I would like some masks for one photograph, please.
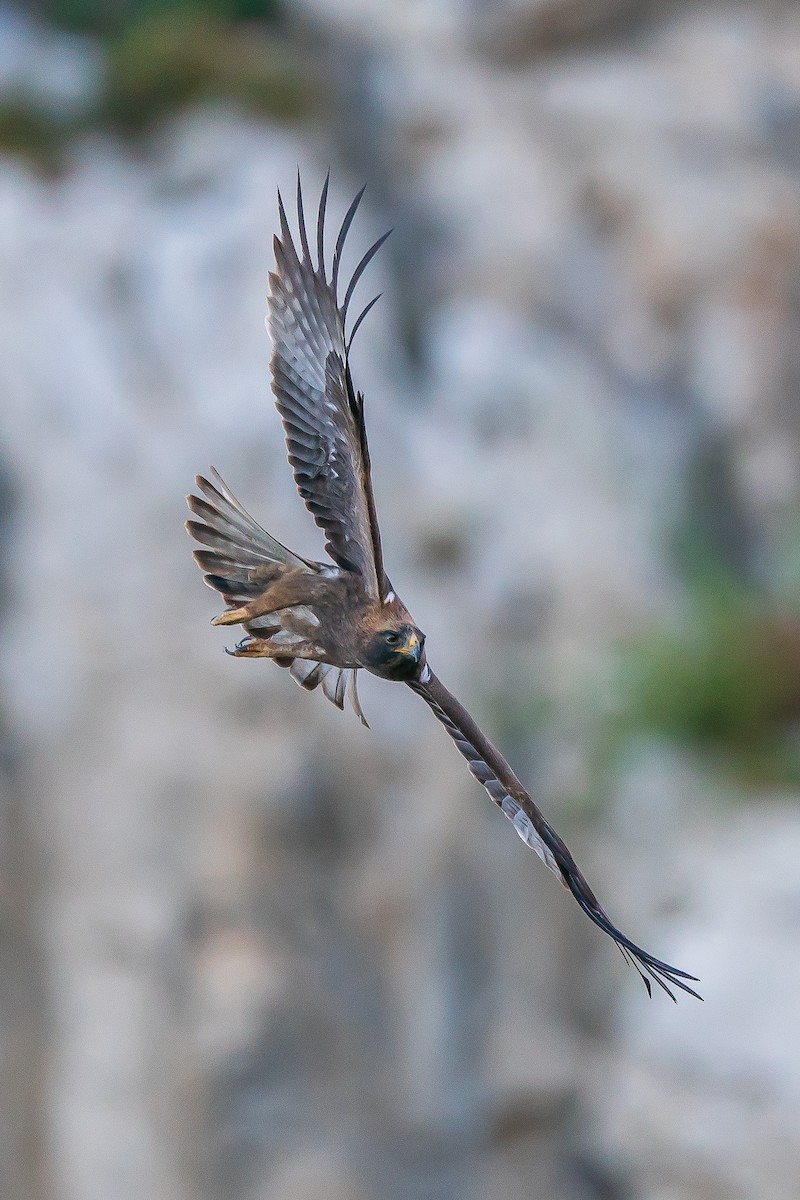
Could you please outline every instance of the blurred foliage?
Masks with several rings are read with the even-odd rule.
[[[56,173],[61,165],[63,148],[68,130],[66,123],[57,120],[50,112],[32,102],[26,97],[0,99],[0,154],[11,155],[23,159],[43,174]]]
[[[128,26],[120,36],[111,41],[101,116],[114,127],[133,133],[147,129],[160,117],[203,99],[231,99],[253,111],[283,120],[299,119],[313,108],[315,95],[310,76],[303,72],[285,44],[270,37],[242,31],[210,12],[197,8],[188,22],[186,11],[147,15]]]
[[[698,434],[687,468],[683,491],[682,507],[672,531],[668,546],[677,572],[699,596],[701,608],[705,597],[714,605],[714,592],[722,594],[729,589],[728,581],[735,578],[744,586],[755,586],[757,575],[754,566],[757,538],[735,469],[736,451],[729,434],[721,428],[707,428]]]
[[[52,0],[44,5],[44,15],[57,24],[99,36],[105,53],[103,81],[96,100],[87,111],[68,119],[26,93],[0,100],[0,152],[21,156],[42,171],[57,170],[68,139],[90,128],[111,128],[124,135],[148,132],[160,119],[196,103],[206,101],[231,101],[248,111],[282,121],[300,120],[318,107],[319,85],[297,50],[278,28],[276,4],[271,0],[121,0],[117,3],[102,3],[98,0]]]
[[[765,557],[771,585],[777,594],[792,599],[800,595],[800,509],[787,514],[779,527],[772,531],[765,548]]]
[[[261,19],[275,20],[278,15],[278,0],[44,0],[41,6],[43,16],[54,24],[69,30],[99,34],[104,36],[121,34],[141,21],[168,16],[182,17],[190,22],[198,12],[202,12],[226,22]]]
[[[616,739],[631,732],[648,729],[681,743],[702,747],[717,756],[723,764],[755,782],[800,781],[800,612],[780,607],[741,589],[724,572],[712,570],[693,585],[690,618],[681,628],[654,632],[629,644],[622,656],[623,704],[614,722]]]
[[[479,708],[483,719],[492,732],[492,737],[511,758],[519,758],[530,754],[537,741],[546,734],[554,718],[555,707],[552,699],[531,681],[530,675],[524,678],[510,671],[503,683],[484,692]]]

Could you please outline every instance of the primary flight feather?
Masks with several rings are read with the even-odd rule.
[[[673,987],[695,996],[693,976],[657,959],[633,943],[612,924],[565,845],[546,820],[504,758],[426,663],[425,638],[386,577],[374,501],[362,395],[353,386],[348,358],[353,336],[377,298],[348,326],[348,310],[357,282],[388,234],[375,241],[359,263],[339,301],[339,274],[344,243],[364,190],[358,193],[344,217],[328,275],[325,256],[326,178],[318,208],[314,254],[310,247],[299,177],[296,201],[299,244],[294,241],[279,192],[280,235],[274,238],[275,270],[269,275],[268,327],[272,340],[272,387],[285,432],[289,459],[300,496],[325,535],[330,562],[315,562],[292,553],[256,523],[215,472],[213,480],[197,476],[198,494],[186,498],[196,520],[187,521],[187,529],[205,548],[194,553],[209,585],[223,595],[228,609],[213,623],[242,626],[247,634],[233,652],[236,657],[266,657],[286,668],[309,691],[319,687],[341,709],[347,696],[366,725],[357,694],[357,671],[364,669],[382,678],[403,682],[426,702],[466,760],[469,769],[526,842],[563,883],[592,921],[611,937],[651,990],[651,979],[674,999]]]

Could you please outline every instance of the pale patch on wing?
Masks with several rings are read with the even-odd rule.
[[[555,859],[549,849],[536,832],[529,818],[507,793],[501,804],[502,812],[512,820],[515,829],[522,840],[537,853],[544,863],[557,875],[561,875]]]
[[[532,823],[519,804],[511,795],[464,733],[431,696],[422,690],[421,694],[448,732],[467,763],[470,773],[484,788],[493,802],[513,824],[519,836],[563,882],[562,873],[551,851],[536,831]],[[431,679],[430,669],[427,665],[418,682],[423,685]],[[416,687],[413,681],[409,686]]]
[[[306,639],[303,634],[292,630],[282,628],[270,636],[270,641],[273,645],[286,648],[297,647],[305,643]]]
[[[250,632],[261,638],[267,638],[277,631],[281,628],[280,623],[275,614],[266,614],[266,615],[248,620],[245,624],[245,628]]]
[[[459,749],[467,762],[469,771],[477,781],[481,783],[494,803],[513,824],[516,831],[521,838],[561,880],[561,872],[551,851],[537,833],[532,823],[519,804],[496,777],[491,769],[467,739],[459,732],[458,739],[451,733]]]
[[[285,646],[297,645],[313,637],[320,624],[320,620],[309,606],[297,605],[248,620],[245,624],[247,629],[258,637],[271,639],[274,644]]]
[[[292,628],[299,630],[303,625],[310,631],[320,626],[320,620],[311,608],[305,605],[297,605],[282,611],[282,623],[287,624],[286,617],[290,619]]]

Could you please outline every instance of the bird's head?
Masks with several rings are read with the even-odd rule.
[[[409,621],[386,619],[368,638],[365,645],[364,664],[370,672],[384,678],[394,680],[408,680],[417,676],[425,661],[424,649],[425,635]]]

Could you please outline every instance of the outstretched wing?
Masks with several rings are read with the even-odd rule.
[[[701,999],[686,981],[697,982],[696,978],[657,959],[634,944],[611,923],[565,844],[548,823],[501,754],[482,733],[470,715],[427,666],[419,680],[409,682],[408,686],[423,698],[443,725],[466,760],[471,773],[484,787],[493,801],[513,823],[519,835],[542,859],[568,889],[591,920],[613,939],[623,954],[636,967],[650,995],[652,978],[675,1001],[670,985]]]
[[[339,567],[359,573],[369,594],[381,601],[390,589],[384,575],[379,533],[371,485],[369,458],[361,394],[354,391],[348,363],[349,348],[354,334],[374,299],[360,315],[347,339],[345,328],[348,307],[355,286],[365,268],[388,234],[379,239],[360,260],[340,306],[337,293],[342,247],[364,190],[359,192],[345,216],[335,248],[330,279],[326,275],[323,243],[328,182],[327,178],[321,196],[317,227],[317,264],[312,261],[305,224],[299,175],[296,200],[301,254],[297,253],[279,192],[280,237],[273,239],[277,270],[269,275],[268,328],[273,341],[272,370],[274,395],[285,428],[289,459],[300,496],[326,535],[326,549]]]

